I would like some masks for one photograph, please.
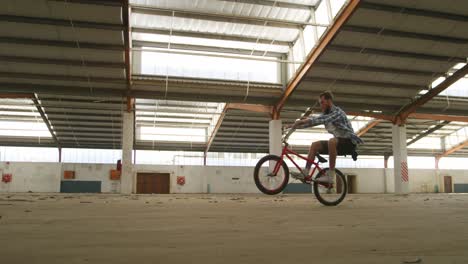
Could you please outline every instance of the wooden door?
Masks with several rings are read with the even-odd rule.
[[[343,189],[342,191],[343,187],[342,189],[343,184],[341,178],[337,176],[336,177],[336,185],[337,193],[342,193]]]
[[[444,176],[444,192],[447,193],[452,193],[452,177],[450,176]]]
[[[348,175],[347,178],[348,189],[348,193],[356,193],[356,176],[354,175]]]
[[[137,173],[137,193],[148,194],[156,193],[157,194],[169,194],[170,190],[170,173]]]

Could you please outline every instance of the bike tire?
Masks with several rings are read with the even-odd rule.
[[[289,170],[286,164],[279,156],[273,155],[267,155],[259,160],[256,165],[255,167],[254,174],[254,180],[257,187],[262,193],[270,195],[274,195],[279,193],[282,192],[287,185],[289,180]],[[282,162],[281,166],[283,170],[284,176],[284,178],[280,184],[277,188],[271,189],[268,188],[263,185],[260,179],[261,175],[260,176],[261,169],[264,163],[266,162],[270,162],[271,161]],[[270,177],[278,177],[276,176],[267,176]]]
[[[347,193],[347,183],[345,177],[343,173],[337,169],[335,169],[337,179],[339,177],[342,183],[342,191],[341,193],[336,200],[332,201],[327,201],[322,195],[319,190],[320,185],[325,185],[320,183],[316,181],[313,182],[313,186],[314,194],[319,202],[326,206],[335,206],[342,202],[344,199]],[[320,172],[318,172],[316,178],[318,178],[320,174],[326,173],[329,169],[330,168],[326,168]],[[336,184],[337,180],[335,183]]]

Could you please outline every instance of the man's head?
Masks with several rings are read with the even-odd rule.
[[[322,92],[319,96],[319,101],[321,108],[322,112],[326,113],[330,110],[333,105],[333,95],[331,91],[324,91],[326,92]]]

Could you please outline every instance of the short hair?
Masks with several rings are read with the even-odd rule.
[[[334,97],[331,91],[326,91],[322,92],[319,96],[319,98],[323,97],[327,100],[329,100],[333,101]]]

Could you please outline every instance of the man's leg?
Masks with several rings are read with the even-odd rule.
[[[307,161],[305,169],[306,171],[310,171],[312,164],[312,162],[315,158],[316,154],[322,151],[322,145],[320,141],[316,141],[311,144],[308,155],[308,159],[312,161]]]
[[[338,139],[336,138],[331,138],[328,142],[329,162],[329,170],[330,168],[329,176],[332,178],[329,180],[334,181],[336,177],[335,168],[337,153],[337,149]]]
[[[329,166],[330,170],[335,170],[336,159],[337,155],[337,146],[338,142],[337,138],[331,138],[328,142],[329,161]]]

